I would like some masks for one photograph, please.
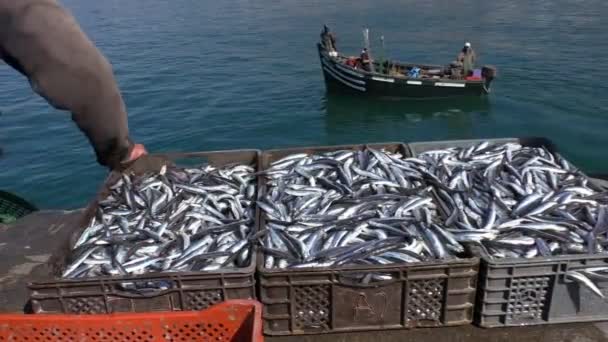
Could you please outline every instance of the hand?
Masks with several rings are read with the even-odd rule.
[[[145,148],[142,144],[134,144],[131,149],[131,152],[129,156],[129,160],[123,163],[120,171],[122,172],[127,169],[135,174],[142,174],[148,172],[159,172],[167,165],[171,165],[171,161],[165,157],[160,155],[148,155],[148,154]]]
[[[132,148],[128,159],[127,162],[131,162],[134,161],[142,156],[148,154],[143,144],[134,144]]]

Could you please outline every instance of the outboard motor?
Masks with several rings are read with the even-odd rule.
[[[481,72],[482,76],[485,81],[485,84],[484,84],[486,92],[489,92],[491,81],[496,77],[497,73],[497,71],[495,67],[490,65],[485,65],[484,67],[483,65]]]
[[[494,66],[486,65],[482,67],[482,77],[488,79],[492,80],[493,79],[496,77],[496,69]]]

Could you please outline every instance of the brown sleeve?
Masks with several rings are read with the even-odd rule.
[[[462,52],[460,52],[457,57],[457,61],[462,63],[464,60],[465,54]]]
[[[127,156],[132,145],[128,137],[128,129],[126,109],[109,63],[82,31],[75,19],[54,0],[0,0],[0,57],[28,78],[33,90],[43,97],[55,108],[71,111],[72,119],[85,134],[94,148],[99,163],[113,168],[118,166]]]

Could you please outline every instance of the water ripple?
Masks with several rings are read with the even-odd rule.
[[[597,62],[608,59],[608,49],[599,44],[605,40],[605,29],[601,24],[608,11],[608,2],[600,0],[574,1],[446,1],[382,0],[241,1],[149,0],[88,2],[65,0],[64,4],[75,14],[88,34],[111,61],[128,108],[132,136],[153,151],[189,151],[236,148],[271,148],[301,145],[352,143],[371,141],[412,141],[499,136],[543,135],[553,139],[569,158],[588,170],[607,170],[604,147],[608,142],[604,129],[608,123],[608,70]],[[4,65],[0,70],[0,145],[6,154],[0,159],[0,188],[17,192],[44,208],[67,208],[85,205],[99,187],[106,171],[97,165],[91,147],[66,114],[53,110],[32,92],[24,78]],[[481,61],[500,68],[493,95],[485,100],[382,102],[349,97],[326,96],[314,44],[323,22],[337,29],[339,49],[356,55],[361,47],[361,26],[372,27],[374,52],[379,52],[378,34],[385,35],[386,54],[405,60],[444,64],[452,60],[465,40],[473,42]]]

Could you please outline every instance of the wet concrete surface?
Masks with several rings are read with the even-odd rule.
[[[403,330],[392,330],[373,332],[347,333],[320,335],[314,335],[294,337],[266,337],[266,341],[275,342],[372,342],[410,342],[474,342],[478,341],[491,342],[555,342],[560,341],[577,342],[608,341],[607,335],[598,327],[592,324],[563,324],[561,325],[506,328],[484,329],[472,326]]]
[[[26,285],[29,281],[47,278],[51,271],[48,263],[51,256],[69,237],[70,233],[81,217],[81,211],[40,211],[27,216],[10,225],[0,225],[0,312],[22,312],[28,297]]]
[[[80,221],[81,211],[45,211],[32,214],[11,225],[0,225],[0,312],[23,312],[28,296],[26,285],[30,280],[47,278],[51,271],[47,263],[52,254],[66,242],[72,230]],[[493,329],[484,329],[471,326],[406,330],[391,330],[371,332],[344,333],[290,337],[266,337],[267,341],[276,342],[334,342],[395,341],[438,342],[442,341],[457,342],[487,341],[506,342],[539,342],[560,341],[583,342],[608,341],[608,322],[606,323],[586,323]]]

